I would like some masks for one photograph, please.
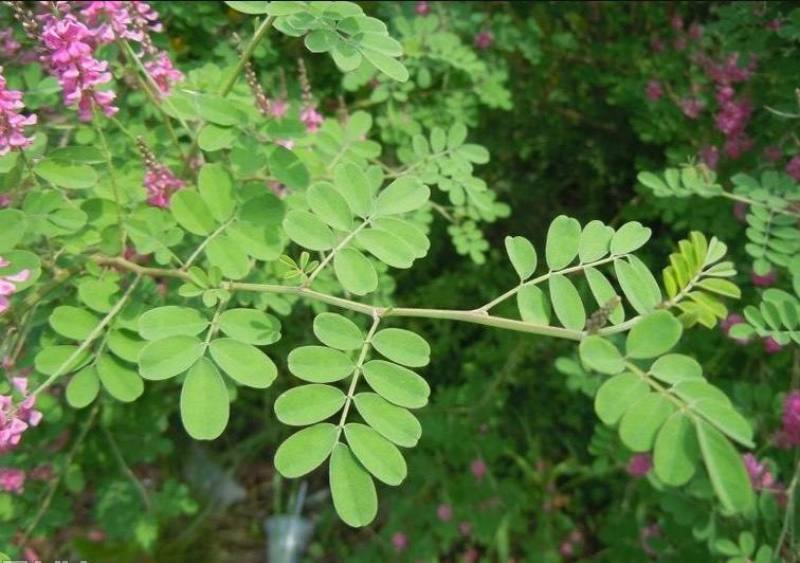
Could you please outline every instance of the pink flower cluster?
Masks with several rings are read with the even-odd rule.
[[[428,2],[424,0],[416,2],[415,10],[418,15],[424,16],[428,15],[430,11],[430,7]]]
[[[658,101],[662,97],[664,92],[662,85],[660,81],[656,79],[652,79],[648,81],[646,86],[645,91],[647,98],[652,101]]]
[[[479,49],[485,50],[491,47],[494,41],[494,36],[491,30],[483,30],[475,36],[474,41],[475,46]]]
[[[30,427],[38,425],[43,415],[33,408],[36,400],[35,396],[28,396],[28,379],[23,377],[12,378],[13,385],[21,394],[26,396],[22,402],[15,406],[11,395],[0,395],[0,453],[5,453],[15,448],[21,440],[23,433]]]
[[[776,439],[777,443],[782,447],[787,448],[800,445],[800,391],[794,390],[787,394],[784,400],[782,418],[782,428],[778,433]]]
[[[314,133],[318,131],[324,120],[323,116],[318,112],[315,106],[311,105],[307,105],[301,110],[300,119],[306,127],[307,131],[310,133]]]
[[[174,67],[169,55],[165,52],[161,51],[150,60],[145,62],[144,66],[162,94],[168,94],[171,92],[173,85],[179,82],[184,78],[183,73]]]
[[[158,207],[165,208],[169,206],[171,195],[176,191],[184,187],[185,183],[174,175],[169,168],[159,163],[147,168],[144,180],[144,185],[148,193],[148,197],[147,202],[151,205]]]
[[[743,346],[749,343],[749,338],[735,338],[730,336],[730,332],[733,327],[738,324],[744,323],[745,319],[738,313],[730,313],[727,317],[720,322],[720,328],[724,335],[731,338],[736,344]]]
[[[119,110],[113,104],[115,93],[109,90],[100,90],[99,87],[111,81],[112,77],[106,61],[100,61],[94,57],[94,53],[96,42],[94,33],[70,13],[60,18],[50,15],[45,18],[42,40],[45,52],[42,56],[42,61],[59,81],[63,91],[64,103],[69,106],[77,106],[80,120],[91,121],[95,107],[110,117]]]
[[[118,39],[125,39],[137,42],[142,42],[147,29],[154,31],[162,31],[162,26],[158,20],[159,15],[147,2],[135,1],[130,2],[110,1],[88,1],[81,11],[81,17],[93,28],[97,41],[103,43],[110,43]],[[130,12],[129,6],[134,9],[134,13]]]
[[[17,273],[12,275],[0,276],[0,314],[4,313],[10,306],[9,297],[13,295],[17,290],[17,284],[27,281],[30,275],[30,271],[26,268]],[[0,268],[4,268],[10,265],[9,261],[0,256]]]
[[[787,164],[785,168],[786,173],[794,179],[795,181],[800,182],[800,154],[793,157]]]
[[[749,453],[743,455],[743,460],[753,489],[757,490],[773,488],[776,483],[774,477],[767,467],[765,462],[759,462],[757,458]]]
[[[12,468],[0,468],[0,490],[16,494],[19,494],[23,492],[26,475],[24,470]]]
[[[652,456],[648,453],[640,453],[638,454],[634,454],[630,459],[626,469],[629,475],[635,478],[641,478],[647,475],[652,468]]]
[[[576,555],[580,550],[584,541],[583,533],[579,529],[575,529],[560,543],[559,552],[564,558],[570,558]]]
[[[23,108],[22,93],[16,90],[10,90],[6,88],[6,80],[3,74],[3,69],[0,65],[0,156],[7,154],[10,150],[15,149],[21,150],[29,146],[33,139],[25,136],[24,128],[37,123],[37,117],[34,113],[26,117],[18,112]]]
[[[11,59],[18,53],[21,48],[21,44],[15,39],[12,28],[8,28],[0,31],[0,53],[4,59]]]

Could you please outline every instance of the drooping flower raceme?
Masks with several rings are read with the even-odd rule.
[[[65,104],[69,106],[77,106],[79,118],[84,121],[91,120],[95,108],[110,116],[115,114],[119,109],[113,105],[115,94],[112,90],[102,90],[98,88],[111,81],[112,76],[108,69],[108,63],[94,58],[95,43],[94,34],[70,13],[60,18],[50,15],[45,20],[42,37],[45,52],[41,60],[58,80],[62,88]]]
[[[0,156],[7,154],[10,150],[15,149],[21,150],[29,146],[32,142],[33,138],[25,136],[24,128],[37,123],[37,117],[34,113],[26,117],[18,112],[23,108],[22,95],[20,91],[7,89],[2,67],[0,67]]]
[[[42,418],[42,414],[34,408],[36,397],[28,394],[28,380],[24,378],[13,378],[12,382],[15,388],[25,397],[21,403],[15,405],[11,395],[0,395],[0,453],[5,453],[16,447],[20,442],[23,434],[28,428],[38,425]]]
[[[179,82],[184,78],[183,73],[174,67],[169,55],[165,52],[161,51],[150,60],[145,62],[144,66],[162,94],[168,94],[171,92],[173,85]]]
[[[147,201],[150,205],[158,207],[165,208],[169,206],[170,199],[173,193],[182,188],[185,184],[180,178],[176,177],[168,167],[157,160],[154,154],[142,139],[138,139],[137,144],[145,162],[146,170],[143,184],[147,191],[148,195]]]

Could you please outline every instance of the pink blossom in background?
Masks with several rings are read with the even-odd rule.
[[[26,475],[24,470],[12,468],[0,468],[0,489],[6,492],[17,494],[23,493]]]
[[[781,159],[782,155],[782,150],[777,145],[771,145],[764,148],[763,154],[765,159],[772,163],[774,163]]]
[[[112,43],[117,39],[125,39],[137,42],[142,40],[142,30],[134,26],[134,22],[128,9],[127,2],[115,1],[88,1],[80,12],[81,18],[92,30],[97,41],[102,44]]]
[[[762,345],[765,351],[769,354],[774,354],[779,352],[782,350],[782,346],[775,340],[771,337],[767,337],[762,340]]]
[[[437,509],[437,518],[443,522],[448,522],[452,520],[453,514],[453,510],[451,504],[440,504]]]
[[[754,143],[750,137],[744,134],[741,134],[727,139],[724,145],[724,150],[727,156],[733,159],[737,159],[752,148]]]
[[[678,15],[676,15],[671,18],[670,23],[671,26],[673,30],[677,31],[681,31],[683,29],[684,23],[682,17]]]
[[[430,7],[427,1],[421,0],[423,1],[418,1],[415,7],[415,12],[419,15],[423,16],[427,15],[430,11]]]
[[[111,81],[112,77],[106,61],[99,61],[94,56],[95,39],[93,33],[72,15],[68,14],[60,19],[51,15],[46,17],[42,35],[42,42],[45,52],[42,56],[42,62],[58,80],[63,90],[64,103],[69,106],[77,106],[79,118],[84,121],[91,121],[95,107],[110,117],[119,110],[113,104],[115,93],[109,90],[98,90],[99,87]]]
[[[576,553],[571,542],[565,541],[561,543],[559,548],[559,552],[563,557],[567,558],[571,557]]]
[[[656,36],[653,36],[650,41],[650,45],[652,50],[657,53],[662,53],[665,49],[664,43],[662,39]]]
[[[13,29],[9,28],[0,31],[0,54],[4,58],[11,59],[18,53],[21,48],[21,44],[14,38]]]
[[[794,390],[787,394],[784,400],[782,416],[782,428],[778,433],[777,440],[779,446],[787,448],[800,445],[800,391]]]
[[[716,146],[712,145],[713,146],[705,146],[701,149],[700,154],[700,159],[709,169],[714,170],[717,168],[719,161],[720,156],[719,154],[719,150]]]
[[[37,122],[37,117],[34,113],[26,117],[19,112],[24,107],[21,91],[7,89],[2,65],[0,67],[0,156],[7,154],[11,150],[22,150],[28,147],[33,142],[33,138],[25,136],[25,127],[33,125]]]
[[[691,39],[696,41],[702,38],[703,32],[703,28],[698,22],[693,22],[690,26],[688,30],[688,34]]]
[[[796,181],[800,183],[800,154],[793,157],[787,164],[784,171]]]
[[[767,274],[761,275],[757,274],[754,270],[751,274],[751,281],[755,286],[762,287],[769,287],[775,284],[777,280],[777,272],[773,267]]]
[[[663,89],[660,80],[652,79],[648,81],[646,86],[645,91],[647,98],[652,101],[658,101],[663,95]]]
[[[745,319],[740,314],[734,313],[730,313],[727,317],[720,322],[720,328],[724,335],[730,337],[730,332],[732,327],[738,324],[744,323]],[[733,338],[734,342],[740,345],[746,345],[749,343],[749,339],[737,338]]]
[[[4,195],[0,195],[0,208],[4,208],[10,206],[12,201],[10,197],[10,196],[3,194]]]
[[[289,109],[289,105],[288,101],[284,99],[278,98],[270,101],[270,114],[277,119],[285,117]]]
[[[705,104],[699,99],[691,97],[683,97],[679,103],[679,107],[686,117],[693,119],[697,119],[703,109]]]
[[[323,122],[324,118],[317,110],[315,106],[311,105],[307,105],[301,110],[300,119],[304,124],[309,133],[314,133],[318,131]]]
[[[3,314],[10,306],[10,298],[17,290],[17,284],[27,281],[30,276],[30,271],[26,268],[14,274],[0,276],[0,314]],[[7,267],[11,264],[0,255],[0,267]]]
[[[471,462],[470,466],[470,470],[476,480],[480,481],[485,477],[488,468],[486,464],[483,459],[477,458]]]
[[[734,203],[733,210],[733,214],[736,219],[742,223],[746,223],[746,218],[749,207],[749,203],[738,201]]]
[[[757,490],[767,488],[771,488],[775,483],[775,479],[764,462],[759,463],[757,459],[754,455],[748,453],[743,455],[743,460],[753,488]]]
[[[462,553],[460,561],[463,563],[476,563],[480,559],[480,555],[478,551],[474,547],[470,547]]]
[[[29,428],[38,425],[42,418],[42,413],[34,409],[36,397],[27,395],[27,378],[14,378],[12,382],[17,391],[25,397],[19,404],[15,405],[11,395],[0,395],[0,454],[7,452],[15,448],[21,440],[23,433]]]
[[[472,524],[467,521],[463,521],[459,523],[459,531],[461,535],[465,537],[469,536],[472,532]]]
[[[782,26],[782,20],[778,18],[770,20],[765,24],[765,29],[775,32],[779,31]]]
[[[171,92],[173,85],[181,81],[184,77],[183,73],[175,68],[169,56],[166,52],[161,51],[151,60],[145,62],[144,66],[162,94],[168,94]]]
[[[396,552],[401,552],[407,549],[409,541],[407,535],[402,532],[396,532],[391,539],[392,544]]]
[[[474,42],[475,46],[479,49],[485,50],[492,46],[494,39],[493,33],[489,30],[483,30],[475,36]]]
[[[174,175],[169,168],[162,164],[158,163],[148,167],[144,179],[144,186],[147,190],[148,196],[147,202],[153,206],[164,208],[168,207],[172,194],[176,191],[184,187],[185,183]]]
[[[634,454],[630,459],[626,469],[629,474],[633,477],[638,478],[644,477],[652,468],[652,459],[650,453],[641,453],[639,454]]]

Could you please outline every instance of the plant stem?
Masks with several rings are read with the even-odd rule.
[[[233,222],[233,218],[226,221],[206,238],[196,249],[183,265],[181,268],[182,271],[187,271],[194,262],[209,243],[209,242],[215,238]]]
[[[105,426],[101,426],[102,430],[121,469],[133,484],[141,496],[144,506],[148,512],[152,512],[152,504],[145,488],[141,482],[127,464],[119,448],[110,431]]]
[[[223,98],[231,91],[243,69],[249,60],[258,44],[270,27],[274,20],[274,16],[268,16],[259,26],[256,30],[252,38],[243,52],[236,66],[220,89],[219,93]]]
[[[117,210],[117,218],[120,235],[120,253],[124,253],[126,242],[126,234],[123,217],[122,204],[116,180],[113,166],[112,157],[104,132],[100,126],[97,111],[95,111],[94,127],[101,143],[101,147],[105,158],[110,180],[111,187]]]
[[[356,235],[369,225],[370,219],[368,218],[355,229],[348,234],[322,261],[313,271],[302,285],[303,288],[309,287],[313,281],[321,272],[340,250],[344,248]]]
[[[381,321],[381,317],[378,313],[373,316],[373,323],[366,337],[354,370],[341,416],[338,425],[337,437],[336,442],[337,442],[342,433],[362,370],[363,365],[370,348],[372,339]]]

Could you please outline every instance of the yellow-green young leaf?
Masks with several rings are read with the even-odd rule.
[[[346,395],[339,389],[330,385],[318,384],[309,384],[290,389],[279,396],[273,405],[277,418],[283,423],[288,425],[303,426],[323,421],[339,411],[345,403]]]
[[[523,282],[532,276],[537,266],[537,254],[534,246],[529,240],[521,236],[507,236],[505,239],[505,247],[510,260],[516,272]]]
[[[202,166],[198,175],[198,190],[214,218],[221,223],[229,219],[233,213],[235,205],[231,179],[221,163],[207,163]]]
[[[210,210],[201,197],[196,191],[183,189],[172,195],[170,202],[170,208],[173,215],[179,224],[187,231],[193,234],[207,236],[214,230],[216,224],[213,216]]]
[[[347,231],[351,229],[353,220],[352,213],[345,198],[328,182],[318,182],[311,185],[306,194],[307,201],[313,213],[330,226],[341,231]]]
[[[97,371],[100,381],[107,392],[114,398],[122,402],[132,402],[141,396],[144,390],[144,385],[142,379],[135,371],[124,366],[107,354],[101,354],[98,358],[96,363]]]
[[[352,163],[344,163],[337,166],[334,170],[334,186],[348,203],[350,209],[357,215],[361,217],[367,217],[370,213],[372,206],[372,192],[369,186],[369,180],[361,169],[356,165]]]
[[[614,235],[614,229],[597,220],[593,220],[584,226],[580,236],[579,247],[579,256],[581,263],[587,263],[599,260],[607,255],[609,251],[609,245]]]
[[[656,434],[666,420],[674,412],[674,406],[665,396],[659,393],[647,393],[629,407],[621,419],[619,429],[619,434],[623,443],[634,452],[644,452],[652,449]]]
[[[261,389],[268,387],[277,378],[277,369],[274,363],[269,357],[254,346],[229,338],[222,338],[212,341],[209,348],[212,358],[223,371],[238,383],[246,386]]]
[[[652,232],[650,228],[645,227],[638,222],[634,221],[624,224],[614,235],[611,241],[610,249],[612,255],[618,255],[631,253],[640,248],[650,239]]]
[[[600,336],[594,335],[586,338],[580,343],[579,349],[580,357],[584,364],[593,369],[601,373],[612,375],[622,372],[625,368],[625,362],[624,358],[617,348],[611,342]]]
[[[752,428],[746,419],[740,414],[727,402],[723,403],[712,399],[706,399],[697,401],[692,403],[692,409],[729,437],[747,448],[753,448],[752,435]]]
[[[354,398],[354,403],[358,412],[368,424],[386,438],[396,444],[403,447],[415,447],[422,434],[421,425],[414,415],[404,408],[391,404],[376,393],[365,392],[357,394]]]
[[[675,353],[662,356],[655,361],[650,368],[650,374],[657,379],[666,383],[673,385],[685,380],[698,379],[702,379],[702,367],[695,359],[685,355]]]
[[[564,215],[559,215],[551,224],[548,230],[546,244],[546,261],[551,271],[560,270],[567,267],[578,255],[581,232],[581,227],[579,222],[575,219]]]
[[[614,263],[615,274],[625,296],[635,310],[640,314],[646,314],[653,310],[660,300],[654,298],[649,281],[640,277],[639,272],[627,259],[616,259]]]
[[[358,295],[364,295],[372,292],[377,289],[378,281],[378,276],[370,260],[357,250],[352,248],[344,248],[335,255],[333,260],[334,272],[337,279],[344,289],[351,293]]]
[[[138,318],[138,329],[141,336],[148,340],[157,340],[178,335],[195,336],[208,327],[209,322],[198,310],[186,307],[172,306],[164,306],[147,311]]]
[[[595,397],[595,410],[601,420],[608,425],[614,425],[634,402],[649,392],[648,384],[640,378],[630,373],[623,373],[607,380],[599,389]]]
[[[336,512],[345,523],[352,527],[364,527],[373,521],[377,513],[377,495],[374,483],[368,472],[345,444],[337,443],[333,450],[329,467],[329,477],[331,493]]]
[[[629,358],[638,359],[654,358],[666,353],[676,345],[680,339],[683,328],[681,324],[672,314],[665,310],[659,310],[648,315],[635,324],[628,334],[626,341],[626,354]]]
[[[371,343],[373,347],[385,357],[394,362],[411,367],[424,367],[430,362],[430,346],[422,337],[415,333],[407,330],[394,328],[386,328],[378,331],[373,337]]]
[[[536,285],[525,285],[518,291],[516,299],[520,316],[523,321],[544,325],[549,325],[551,308],[550,304],[544,291]]]
[[[740,454],[726,438],[716,429],[705,421],[699,420],[695,426],[697,439],[708,474],[715,492],[725,510],[730,513],[743,513],[749,511],[754,505],[754,496],[750,480]]]
[[[224,277],[228,279],[237,280],[244,278],[251,271],[251,264],[247,254],[243,246],[236,240],[224,234],[222,234],[210,240],[206,246],[205,251],[206,256],[212,266],[218,267],[221,271]]]
[[[284,220],[283,226],[290,239],[301,246],[310,250],[320,251],[332,249],[336,242],[336,238],[330,228],[314,215],[306,211],[295,210],[288,212]]]
[[[365,468],[376,478],[386,484],[392,486],[400,485],[407,475],[407,467],[404,459],[397,447],[373,429],[366,425],[358,423],[347,423],[344,428],[345,435],[352,452]]]
[[[413,251],[415,258],[421,258],[426,255],[430,247],[430,242],[426,234],[418,227],[409,221],[395,217],[378,217],[371,222],[379,230],[387,231],[405,242]]]
[[[78,409],[85,407],[94,401],[99,391],[99,380],[95,366],[88,366],[74,375],[67,386],[66,391],[66,399],[69,405]]]
[[[315,383],[327,383],[341,380],[350,375],[355,367],[352,360],[343,352],[323,346],[304,346],[292,350],[288,356],[288,366],[291,373],[303,380]]]
[[[139,355],[139,371],[142,377],[149,380],[164,380],[175,376],[189,369],[203,354],[206,346],[196,337],[184,335],[178,335],[150,342],[142,349]]]
[[[598,307],[605,307],[611,300],[619,297],[614,288],[606,277],[600,271],[593,267],[589,267],[584,270],[585,276]],[[620,303],[612,310],[609,316],[610,322],[614,325],[622,323],[625,319],[625,315],[624,308],[620,298]]]
[[[273,148],[268,157],[269,168],[275,178],[281,183],[293,189],[303,189],[308,186],[310,179],[309,173],[306,167],[292,151],[282,146],[277,145]]]
[[[381,360],[373,360],[366,363],[363,367],[364,377],[372,389],[386,400],[399,406],[409,408],[421,408],[427,404],[430,393],[430,387],[424,379],[414,372],[399,365]]]
[[[54,309],[49,318],[50,325],[58,334],[72,340],[84,341],[100,323],[99,319],[89,312],[83,309],[71,306],[59,306]]]
[[[663,425],[656,438],[653,454],[655,475],[667,485],[678,486],[685,484],[694,474],[699,454],[697,441],[691,421],[680,412],[675,412]]]
[[[730,281],[718,278],[708,278],[700,281],[697,285],[705,290],[734,299],[739,299],[741,296],[741,291],[738,286],[731,282]]]
[[[219,326],[222,332],[235,340],[249,344],[260,346],[272,344],[281,338],[281,326],[279,320],[274,316],[255,309],[235,308],[224,311],[219,319]]]
[[[81,281],[78,286],[78,294],[81,301],[96,312],[103,313],[109,312],[113,307],[117,299],[116,295],[119,290],[119,285],[111,281],[92,278],[88,278]]]
[[[78,346],[66,345],[60,345],[58,346],[50,346],[43,348],[36,356],[34,360],[34,364],[37,371],[45,375],[65,374],[75,370],[83,365],[89,358],[89,353],[85,350],[77,354]]]
[[[359,232],[356,238],[357,242],[378,259],[391,267],[403,269],[411,267],[416,255],[413,248],[400,238],[388,231],[372,228]]]
[[[573,330],[582,330],[586,321],[586,313],[580,296],[577,290],[573,284],[566,276],[559,274],[551,275],[549,282],[550,297],[555,315],[564,327]]]
[[[313,324],[313,331],[316,337],[324,344],[329,347],[347,351],[360,349],[364,343],[364,335],[360,328],[351,320],[339,314],[333,313],[321,313],[315,317]]]
[[[203,357],[189,370],[183,384],[180,399],[180,410],[182,422],[187,432],[194,440],[213,440],[220,436],[228,424],[229,416],[229,396],[224,381],[212,363]]]
[[[396,59],[375,51],[368,49],[361,49],[362,55],[380,71],[396,81],[404,82],[408,81],[409,73],[405,66]]]
[[[321,465],[329,456],[336,442],[339,427],[329,423],[320,423],[300,430],[289,437],[280,445],[275,455],[274,464],[279,473],[286,478],[297,478],[309,473]]]

